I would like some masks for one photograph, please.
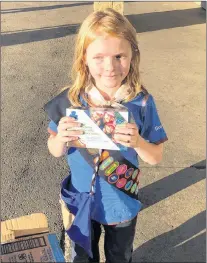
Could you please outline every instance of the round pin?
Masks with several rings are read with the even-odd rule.
[[[115,161],[117,162],[113,162],[105,171],[105,175],[108,176],[112,174],[116,169],[119,165],[119,162]]]
[[[130,181],[128,181],[125,187],[126,192],[127,191],[130,190],[131,186],[132,188],[133,182],[131,179]]]
[[[139,190],[138,184],[135,191],[135,195],[137,195]]]
[[[116,172],[119,176],[120,175],[125,173],[127,169],[127,165],[125,164],[120,165],[116,170]]]
[[[100,166],[100,170],[102,170],[102,171],[106,169],[109,165],[113,163],[114,160],[113,157],[108,157],[107,159],[103,161],[103,162]]]
[[[122,178],[118,180],[116,184],[117,187],[119,188],[123,188],[125,185],[127,181],[125,178]]]
[[[119,177],[117,174],[113,174],[108,177],[108,181],[110,184],[114,184],[118,181]]]
[[[134,193],[136,189],[137,185],[135,182],[133,186],[132,186],[130,191],[132,192],[130,193]]]
[[[130,168],[126,171],[125,175],[125,179],[126,177],[127,179],[131,177],[134,171],[134,168]]]
[[[132,178],[134,181],[138,173],[138,169],[134,170],[134,171],[132,175]]]

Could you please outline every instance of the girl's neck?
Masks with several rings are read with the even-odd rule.
[[[109,100],[109,101],[113,99],[115,94],[116,94],[117,90],[121,87],[115,88],[110,88],[112,89],[103,88],[105,89],[96,86],[96,87],[101,94],[104,98],[105,100]]]

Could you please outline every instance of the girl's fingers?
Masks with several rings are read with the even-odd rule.
[[[73,137],[73,136],[77,137],[78,135],[82,135],[83,133],[83,131],[76,131],[73,130],[69,131],[61,131],[60,135],[63,137]]]
[[[69,142],[74,141],[79,139],[79,137],[72,136],[74,137],[62,137],[61,140],[63,142]]]
[[[120,124],[116,125],[116,127],[125,128],[133,129],[137,129],[137,125],[134,123],[122,123],[124,124]]]
[[[131,144],[131,143],[120,141],[116,141],[116,143],[118,143],[124,146],[128,147],[132,147]]]
[[[67,123],[64,123],[60,125],[59,126],[60,130],[64,131],[65,130],[66,130],[70,128],[76,127],[80,127],[81,125],[81,123],[75,122],[71,122]]]
[[[59,124],[61,124],[71,122],[75,122],[76,120],[75,119],[71,117],[66,116],[60,119]]]
[[[123,134],[136,135],[137,131],[138,133],[137,129],[127,128],[117,128],[115,131],[115,133],[119,134]]]
[[[116,134],[117,133],[128,134],[132,135],[136,135],[137,131],[138,133],[138,129],[136,125],[137,124],[127,123],[125,124],[117,125],[115,129]]]
[[[116,134],[114,134],[114,139],[117,141],[130,142],[131,140],[131,135]]]

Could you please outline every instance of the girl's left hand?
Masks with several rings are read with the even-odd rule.
[[[126,124],[117,125],[115,129],[114,136],[113,136],[116,142],[121,144],[127,147],[136,148],[138,147],[139,143],[139,139],[140,137],[137,125],[134,123],[124,123]]]

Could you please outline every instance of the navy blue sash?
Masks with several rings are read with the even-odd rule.
[[[81,148],[77,148],[77,149],[87,162],[90,166],[94,168],[98,161],[102,162],[99,162],[99,167],[97,175],[101,176],[104,180],[129,196],[133,198],[138,199],[138,188],[140,169],[133,164],[122,155],[121,151],[105,150],[103,151],[101,160],[99,158],[98,149],[91,149]],[[61,93],[46,104],[44,108],[48,115],[50,119],[54,121],[58,125],[59,120],[66,115],[66,108],[72,107],[67,97],[68,88]]]
[[[116,151],[102,150],[101,159],[100,156],[99,150],[93,149],[78,148],[79,152],[94,169],[94,177],[91,183],[91,187],[90,192],[74,193],[68,190],[71,178],[71,174],[63,180],[61,190],[61,198],[66,204],[69,210],[75,217],[73,222],[70,228],[65,230],[72,240],[83,248],[92,259],[93,255],[91,247],[91,205],[93,198],[93,186],[97,175],[101,176],[110,184],[131,197],[137,199],[138,185],[138,177],[140,173],[139,169],[125,158],[122,156],[121,151]],[[66,114],[66,109],[71,106],[67,97],[68,89],[67,89],[50,101],[43,107],[48,114],[49,118],[55,122],[58,125],[59,120]],[[129,107],[134,107],[131,103]]]

